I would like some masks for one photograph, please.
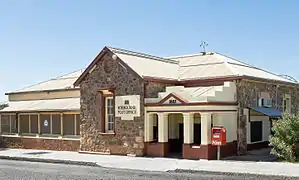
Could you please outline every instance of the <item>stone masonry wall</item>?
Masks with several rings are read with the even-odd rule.
[[[80,146],[80,141],[78,140],[72,140],[52,139],[33,138],[13,137],[3,137],[2,135],[1,140],[1,148],[12,148],[31,149],[49,150],[64,151],[78,151]]]
[[[291,95],[291,102],[292,106],[291,109],[292,113],[297,113],[299,109],[299,94],[298,87],[294,87],[280,84],[282,85],[277,86],[276,84],[272,84],[265,82],[251,82],[242,80],[244,81],[237,82],[237,99],[241,109],[252,106],[258,106],[258,99],[260,98],[261,92],[269,92],[270,97],[273,101],[273,106],[281,111],[283,110],[283,99],[285,93]],[[247,135],[246,118],[245,116],[240,116],[238,126],[238,148],[240,153],[243,154],[246,152],[247,147],[247,143],[246,139]]]
[[[238,101],[240,104],[242,108],[244,108],[250,106],[257,106],[258,104],[258,100],[260,97],[260,93],[263,92],[268,92],[273,101],[273,106],[278,109],[282,111],[283,109],[283,100],[284,94],[288,94],[291,95],[291,99],[292,107],[291,109],[292,113],[296,113],[299,109],[299,90],[298,92],[299,86],[295,87],[284,85],[280,85],[279,84],[278,89],[276,84],[250,82],[246,81],[242,81],[238,83],[237,82],[237,86],[238,92],[237,90]]]
[[[88,151],[103,152],[113,154],[119,154],[123,155],[132,154],[139,156],[143,156],[144,150],[144,89],[143,80],[135,73],[129,69],[119,64],[118,60],[112,60],[112,52],[108,51],[98,63],[95,69],[89,74],[85,78],[81,83],[81,124],[80,128],[81,134],[81,142],[80,146],[81,151]],[[101,119],[97,114],[99,109],[96,105],[96,99],[97,91],[101,89],[109,89],[114,87],[115,91],[115,96],[128,95],[140,95],[140,117],[135,117],[134,121],[128,121],[120,120],[120,118],[115,118],[115,135],[111,135],[103,134],[98,126],[101,124]]]
[[[146,94],[145,92],[145,97],[148,98],[156,98],[158,97],[158,93],[161,92],[165,92],[166,87],[169,86],[175,86],[172,84],[161,83],[155,82],[148,82],[146,85],[145,90]]]

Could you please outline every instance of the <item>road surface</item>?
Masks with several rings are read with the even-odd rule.
[[[124,179],[131,180],[184,180],[197,179],[195,180],[204,179],[248,179],[285,179],[281,177],[252,175],[237,175],[217,173],[202,173],[198,172],[194,173],[180,172],[182,173],[170,172],[158,172],[138,171],[132,170],[114,169],[98,167],[84,166],[71,165],[59,164],[41,163],[33,162],[15,161],[9,160],[0,160],[0,180],[45,180],[43,179],[51,180],[109,180],[126,180]]]

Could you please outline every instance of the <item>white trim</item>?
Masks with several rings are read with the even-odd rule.
[[[109,123],[108,116],[108,100],[113,100],[113,97],[109,96],[110,97],[105,97],[105,133],[114,133],[114,128],[112,130],[107,129],[109,128],[108,123]],[[115,126],[114,122],[114,118],[113,121],[113,123],[112,121],[113,127]],[[115,105],[112,105],[112,109],[114,106]],[[112,110],[112,114],[114,111],[115,110]],[[114,117],[114,115],[112,116]]]
[[[0,114],[3,115],[16,115],[16,113],[2,113],[0,110]]]
[[[186,111],[192,111],[197,112],[209,110],[214,111],[221,111],[226,110],[231,111],[235,111],[237,110],[237,106],[231,105],[233,106],[217,105],[203,105],[191,106],[187,106],[181,105],[183,106],[148,106],[146,107],[146,111],[155,112],[164,111],[162,112],[175,113],[180,113]]]
[[[40,113],[38,113],[19,113],[19,115],[36,115]]]

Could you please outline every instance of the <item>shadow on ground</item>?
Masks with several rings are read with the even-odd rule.
[[[270,154],[270,148],[264,148],[266,149],[257,150],[247,151],[249,152],[245,155],[241,156],[235,156],[224,158],[222,159],[225,160],[242,161],[246,161],[263,162],[273,162],[277,161],[277,159],[274,155]]]
[[[43,152],[36,152],[22,153],[25,155],[39,155],[46,154],[50,154],[50,152],[45,152],[41,151]]]

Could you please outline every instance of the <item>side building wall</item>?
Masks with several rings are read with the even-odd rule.
[[[270,82],[263,82],[244,80],[242,80],[236,83],[237,87],[237,99],[240,106],[239,112],[238,128],[237,133],[238,131],[238,150],[239,154],[244,154],[247,150],[247,141],[248,134],[247,129],[249,117],[246,117],[243,112],[244,112],[246,108],[253,106],[258,106],[258,102],[260,97],[263,92],[267,92],[272,100],[273,107],[278,109],[283,113],[283,101],[285,93],[291,95],[291,113],[296,113],[299,109],[299,94],[298,87],[289,85],[269,83]]]

